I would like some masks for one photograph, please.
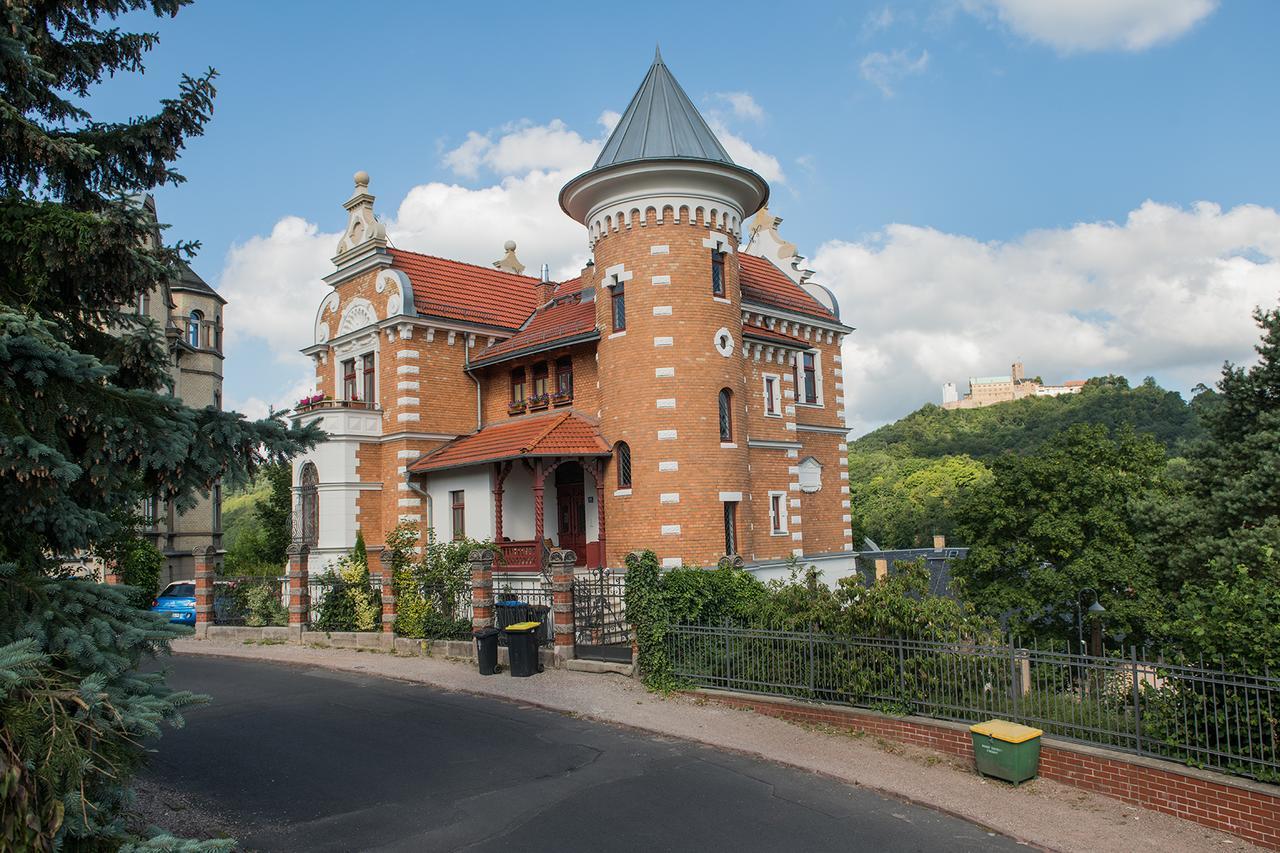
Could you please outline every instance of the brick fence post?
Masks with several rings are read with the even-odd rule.
[[[289,594],[289,626],[301,631],[308,622],[309,600],[309,585],[308,568],[309,546],[299,543],[292,543],[287,550],[288,560],[287,574]]]
[[[474,631],[494,625],[493,601],[493,585],[492,570],[494,558],[493,550],[478,548],[471,551],[468,558],[471,570],[472,622]]]
[[[381,577],[382,629],[384,633],[393,633],[396,616],[396,600],[393,582],[393,569],[389,562],[384,562],[384,556],[385,550],[383,546],[367,547],[368,567],[371,575],[376,574]]]
[[[196,635],[202,636],[211,622],[213,614],[213,581],[218,551],[211,546],[193,549],[195,600]]]
[[[554,639],[554,654],[557,662],[571,660],[576,657],[575,642],[575,620],[573,595],[574,569],[576,562],[576,556],[572,550],[557,549],[550,552],[549,563],[553,604],[552,610]]]

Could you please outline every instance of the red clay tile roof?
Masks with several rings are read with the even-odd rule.
[[[407,274],[413,287],[415,309],[422,314],[512,329],[519,329],[538,304],[538,278],[517,275],[491,268],[390,248],[395,267]]]
[[[743,330],[744,336],[777,344],[796,347],[802,349],[809,349],[811,344],[791,335],[751,324],[743,324]]]
[[[752,302],[830,321],[836,321],[834,315],[768,260],[739,251],[742,298],[744,302]]]
[[[552,346],[558,341],[580,338],[594,333],[598,337],[595,322],[595,303],[562,296],[561,300],[539,309],[517,333],[507,340],[496,343],[479,353],[476,359],[477,365],[501,361],[532,349]]]
[[[595,424],[571,410],[566,410],[489,425],[476,433],[455,439],[410,465],[409,472],[420,473],[516,458],[536,456],[606,456],[611,452]]]

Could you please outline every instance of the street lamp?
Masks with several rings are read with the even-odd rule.
[[[1088,613],[1098,616],[1105,613],[1106,609],[1101,605],[1096,591],[1092,588],[1084,588],[1076,596],[1075,604],[1077,613],[1077,626],[1079,646],[1082,654],[1084,653],[1083,624],[1083,615],[1081,607],[1081,600],[1086,592],[1092,596],[1093,602],[1087,609]]]

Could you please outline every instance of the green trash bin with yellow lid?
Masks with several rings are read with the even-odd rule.
[[[1016,785],[1033,778],[1038,774],[1042,730],[1004,720],[993,719],[970,727],[976,765],[979,774],[1005,780]]]

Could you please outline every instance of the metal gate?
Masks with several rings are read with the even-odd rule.
[[[625,617],[625,577],[614,575],[611,569],[601,568],[576,575],[573,586],[576,655],[580,658],[631,663],[631,631]]]

